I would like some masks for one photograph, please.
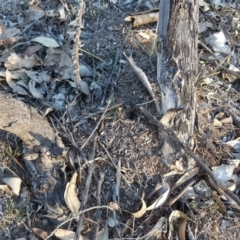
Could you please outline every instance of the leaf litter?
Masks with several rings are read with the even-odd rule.
[[[96,110],[102,112],[104,104],[104,94],[108,93],[108,80],[116,75],[120,78],[119,85],[125,91],[138,96],[141,104],[148,107],[152,113],[156,113],[154,104],[142,85],[138,83],[133,71],[125,64],[118,64],[124,61],[123,57],[117,58],[116,49],[123,47],[122,30],[127,31],[121,24],[126,16],[111,3],[94,3],[89,6],[87,1],[81,35],[82,47],[89,55],[79,51],[81,62],[79,72],[82,79],[80,85],[76,84],[70,41],[75,38],[78,26],[77,21],[72,18],[77,16],[77,6],[63,2],[52,1],[48,6],[42,0],[26,9],[22,6],[26,13],[25,19],[26,23],[23,28],[19,26],[13,16],[3,21],[0,40],[1,46],[12,46],[9,52],[0,52],[0,57],[5,66],[1,68],[1,76],[6,79],[7,91],[12,91],[20,97],[30,97],[33,105],[59,111],[50,119],[58,129],[64,128],[62,135],[71,147],[78,149],[86,140],[98,120],[98,114],[92,115]],[[210,197],[215,190],[208,185],[203,173],[198,168],[184,169],[184,163],[180,171],[178,163],[170,169],[162,164],[158,151],[157,133],[144,119],[129,108],[118,107],[108,111],[98,128],[98,141],[106,147],[104,151],[100,144],[96,151],[98,160],[94,164],[94,173],[89,192],[88,208],[96,204],[96,181],[100,172],[106,173],[101,190],[100,206],[107,205],[114,200],[119,204],[114,215],[108,215],[102,210],[97,233],[95,238],[91,235],[94,230],[96,217],[93,211],[89,211],[89,215],[84,217],[81,233],[83,238],[88,235],[92,239],[107,239],[115,237],[138,237],[146,235],[155,228],[155,224],[161,227],[162,239],[168,235],[173,238],[178,231],[179,239],[184,239],[186,229],[197,232],[201,236],[212,238],[213,232],[205,232],[192,222],[185,220],[190,218],[196,221],[203,220],[205,230],[217,219],[221,230],[226,230],[226,222],[237,229],[239,223],[232,225],[229,215],[238,221],[237,213],[228,209],[228,216],[220,214],[218,205],[226,203],[220,199],[218,203]],[[235,9],[237,4],[220,1],[211,1],[212,5],[202,0],[199,5],[203,11],[200,15],[201,29],[199,39],[202,43],[199,50],[201,70],[197,87],[198,101],[199,132],[196,150],[200,156],[204,156],[209,165],[219,170],[212,170],[219,178],[223,176],[228,178],[220,181],[226,182],[234,192],[238,193],[238,165],[233,165],[228,161],[239,155],[238,142],[239,132],[235,125],[238,114],[238,75],[239,64],[237,60],[239,17]],[[66,168],[63,172],[66,187],[64,197],[67,206],[72,213],[80,214],[80,198],[77,194],[77,190],[81,193],[87,177],[87,170],[81,167],[87,162],[91,141],[83,153],[78,153],[70,164],[66,159]],[[154,81],[156,73],[156,62],[152,51],[145,49],[145,45],[135,36],[136,30],[132,29],[125,47],[134,50],[134,60],[148,77],[152,89],[157,99],[157,86]],[[195,199],[190,193],[191,187],[172,207],[172,213],[166,212],[164,204],[168,203],[171,194],[179,194],[192,178],[196,179],[196,175],[201,179],[193,186]],[[128,13],[152,10],[150,2],[141,3],[136,7],[130,0],[128,5],[122,5]],[[76,232],[72,231],[69,237],[65,238],[69,230],[65,227],[57,229],[55,234],[63,231],[62,236],[58,235],[58,239],[71,239]],[[147,200],[140,197],[151,193],[160,181],[164,188],[158,190]],[[174,218],[183,218],[183,222],[172,233]],[[67,104],[76,99],[70,115],[67,111],[62,115],[58,112],[65,112]],[[78,187],[76,183],[77,173],[72,169],[81,169],[81,180]],[[229,7],[234,14],[226,13],[218,6]],[[216,21],[217,15],[225,26],[219,29]],[[108,68],[101,67],[98,58],[104,59]],[[147,40],[152,33],[140,33],[141,37]],[[124,99],[116,93],[114,101],[120,102]],[[182,203],[187,207],[186,211],[180,212],[179,207]],[[231,239],[232,231],[225,231],[225,235]],[[136,219],[133,226],[129,221],[134,215]],[[54,21],[60,21],[62,25],[57,28]],[[100,96],[90,95],[95,91],[100,92]],[[53,25],[47,29],[46,19]],[[163,175],[168,180],[167,184],[161,179]],[[113,65],[113,59],[118,59],[119,63]],[[40,28],[35,21],[42,20]],[[48,229],[44,223],[39,229]],[[21,20],[20,12],[11,7],[11,11],[17,11]],[[163,215],[170,219],[167,224]],[[76,227],[76,222],[71,222],[72,227]],[[197,201],[200,195],[203,203]],[[224,117],[219,117],[220,112],[224,113]],[[0,18],[4,15],[6,11],[2,11]],[[230,167],[229,175],[225,174]],[[170,232],[165,229],[170,226]],[[152,56],[150,61],[147,54]],[[221,234],[216,230],[214,234]],[[118,199],[113,199],[114,194]],[[211,206],[211,211],[206,211]],[[219,227],[214,225],[214,230]],[[213,61],[207,61],[212,57]]]

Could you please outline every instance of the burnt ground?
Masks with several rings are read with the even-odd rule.
[[[146,213],[140,218],[133,218],[132,213],[137,212],[142,206],[141,199],[143,195],[148,206],[158,198],[157,193],[150,196],[155,187],[169,172],[178,169],[178,173],[168,178],[171,187],[184,173],[181,160],[170,168],[161,161],[158,131],[146,118],[126,103],[126,94],[134,98],[137,103],[156,115],[154,103],[148,93],[122,55],[122,51],[132,55],[135,62],[147,76],[157,96],[159,92],[156,77],[157,56],[150,54],[137,34],[144,30],[155,32],[156,22],[132,29],[123,19],[131,13],[145,11],[158,6],[154,1],[143,1],[115,4],[108,1],[85,1],[86,6],[83,18],[83,26],[81,34],[82,51],[79,60],[92,68],[93,75],[81,78],[90,86],[91,96],[87,96],[75,89],[68,86],[58,75],[54,66],[49,67],[39,66],[35,67],[36,71],[46,70],[51,74],[55,87],[48,83],[49,90],[56,93],[64,92],[66,104],[63,108],[54,110],[46,116],[62,138],[67,151],[62,181],[69,182],[74,172],[78,172],[77,190],[80,203],[86,201],[85,210],[99,205],[99,210],[91,209],[84,214],[81,234],[88,239],[167,239],[170,231],[169,216],[177,209],[189,217],[186,229],[186,239],[239,239],[239,209],[235,208],[226,200],[222,200],[208,183],[204,171],[200,172],[181,186],[173,191],[163,207]],[[221,143],[221,139],[229,135],[236,139],[239,133],[237,128],[231,121],[220,127],[213,125],[214,116],[222,112],[224,116],[220,119],[229,118],[228,108],[239,104],[237,82],[229,84],[228,80],[224,80],[217,67],[207,61],[199,60],[203,73],[196,84],[199,125],[200,131],[196,131],[196,152],[210,166],[218,166],[234,158],[231,148]],[[17,1],[18,10],[10,12],[7,9],[9,2],[3,0],[1,20],[8,28],[15,26],[21,29],[18,42],[1,47],[1,57],[5,49],[20,54],[34,43],[29,41],[37,36],[49,36],[61,42],[64,47],[68,39],[70,46],[74,44],[66,34],[69,23],[76,18],[78,4],[72,1],[33,1],[21,3]],[[15,197],[11,190],[1,189],[0,219],[0,232],[4,239],[44,239],[54,231],[63,220],[53,220],[47,216],[43,209],[36,209],[32,206],[31,197],[26,198],[25,194],[32,195],[23,181],[20,197]],[[23,166],[21,144],[15,137],[2,132],[1,143],[0,178],[17,175],[21,178],[22,173],[13,158]],[[193,187],[203,184],[203,189],[194,194],[190,192],[171,206],[167,206],[167,202],[181,192],[191,179],[195,180]],[[26,12],[30,6],[44,11],[45,16],[32,22],[27,22]],[[232,15],[236,13],[234,9],[214,8],[210,10],[228,23]],[[47,16],[47,12],[59,9],[64,3],[68,5],[67,18],[61,21],[58,12]],[[217,80],[222,79],[222,85],[216,85],[203,82],[201,78],[207,77],[207,73],[215,73]],[[31,96],[23,97],[24,101],[42,110],[47,105]],[[59,228],[76,232],[78,222],[75,218]],[[172,239],[179,234],[183,218],[173,223]],[[0,82],[1,90],[13,94],[3,77]],[[164,220],[163,226],[158,228],[158,236],[154,235],[152,230],[160,219]],[[102,206],[108,206],[114,202],[120,207],[114,213]],[[42,60],[47,55],[46,48],[33,54]],[[105,236],[95,237],[103,227],[109,231]],[[64,204],[63,208],[66,213],[64,220],[71,218],[70,213]],[[207,49],[199,44],[199,54],[208,53]],[[108,84],[114,82],[123,91],[120,92]],[[112,102],[103,116],[103,114],[110,96]],[[208,21],[200,12],[200,20]],[[2,60],[1,71],[6,70]],[[37,234],[34,228],[38,228],[41,234]],[[52,235],[50,239],[62,239]],[[83,195],[88,187],[87,196]],[[234,46],[237,54],[238,46]],[[202,39],[205,33],[199,35]],[[89,180],[91,169],[93,173]],[[101,118],[99,126],[95,129]],[[92,137],[88,139],[92,132]]]

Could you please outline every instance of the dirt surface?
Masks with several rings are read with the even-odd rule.
[[[114,3],[110,1],[85,1],[85,10],[81,32],[81,48],[80,63],[84,63],[91,70],[91,74],[81,77],[89,89],[89,94],[75,87],[73,78],[68,71],[69,77],[63,77],[69,65],[66,59],[73,50],[76,28],[69,28],[71,22],[76,20],[79,7],[75,1],[1,1],[0,21],[7,29],[18,28],[21,32],[6,39],[2,35],[0,45],[0,58],[1,64],[0,87],[2,91],[38,109],[39,114],[43,114],[63,140],[67,153],[62,157],[61,170],[54,176],[60,176],[65,189],[76,171],[78,180],[72,185],[76,187],[77,199],[73,201],[82,203],[79,211],[87,210],[79,218],[73,219],[68,204],[56,206],[50,210],[43,198],[41,203],[34,196],[23,172],[25,166],[21,140],[2,132],[0,136],[0,233],[3,239],[47,239],[65,239],[55,235],[58,228],[76,233],[80,224],[82,239],[177,239],[182,240],[180,230],[189,239],[240,239],[239,230],[240,222],[239,218],[240,208],[228,199],[221,198],[209,182],[206,174],[201,170],[172,191],[162,207],[152,211],[148,211],[138,218],[132,215],[143,208],[142,198],[148,207],[165,193],[155,187],[165,182],[172,187],[185,172],[183,159],[178,159],[174,165],[168,167],[161,161],[158,129],[149,122],[143,115],[132,108],[127,102],[126,96],[130,95],[138,105],[147,109],[156,117],[156,112],[154,102],[123,56],[122,52],[132,56],[136,63],[146,74],[160,103],[156,72],[157,56],[149,53],[149,49],[138,33],[145,31],[155,33],[156,22],[133,28],[123,19],[131,13],[144,11],[158,7],[158,1],[133,1]],[[198,97],[198,127],[195,138],[196,147],[195,151],[209,167],[229,164],[230,159],[239,159],[238,155],[233,155],[234,149],[225,142],[239,138],[238,114],[239,108],[238,77],[235,82],[229,82],[230,77],[224,74],[211,47],[204,44],[202,39],[219,30],[222,23],[229,31],[234,32],[231,23],[233,17],[238,17],[236,8],[210,8],[215,15],[207,15],[201,6],[199,22],[205,22],[210,30],[200,33],[199,54],[199,76],[196,86]],[[20,56],[33,45],[35,49],[29,56],[22,57],[21,61],[25,61],[27,57],[34,56],[34,61],[40,61],[30,68],[20,67],[13,69],[9,57],[13,52]],[[34,88],[30,87],[30,73],[17,79],[12,76],[22,69],[45,75],[44,81],[35,83]],[[22,181],[19,196],[14,195],[2,180],[7,177],[19,177]],[[50,52],[50,48],[41,43],[39,50],[36,42],[31,40],[40,36],[46,36],[56,41],[60,52]],[[220,65],[228,67],[238,55],[240,45],[233,45],[229,40],[227,44],[234,53]],[[192,181],[194,181],[185,194],[172,205],[167,204]],[[6,69],[11,72],[13,81],[23,87],[27,95],[6,80]],[[235,193],[239,194],[239,181],[237,177],[236,181]],[[37,15],[33,10],[44,15],[38,19],[29,17]],[[205,81],[210,76],[215,76],[212,82]],[[122,91],[115,89],[110,83],[116,84]],[[238,165],[234,170],[236,177],[239,173]],[[221,81],[221,85],[216,85],[216,81]],[[228,109],[233,109],[235,117]],[[184,228],[184,218],[188,221]],[[43,97],[38,98],[36,92]],[[59,58],[64,64],[60,65]]]

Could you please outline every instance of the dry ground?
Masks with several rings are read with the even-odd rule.
[[[180,161],[171,169],[160,161],[158,131],[141,115],[125,103],[125,95],[108,85],[110,81],[116,83],[124,93],[132,96],[141,105],[155,115],[155,107],[151,98],[122,55],[123,51],[133,56],[135,62],[146,74],[156,94],[158,94],[158,87],[156,79],[156,56],[147,51],[137,34],[142,30],[156,30],[156,23],[131,29],[124,19],[129,13],[144,11],[159,6],[153,1],[129,1],[129,4],[114,4],[109,1],[85,1],[86,6],[81,36],[82,49],[80,61],[91,67],[93,75],[82,79],[90,86],[91,98],[68,85],[60,76],[56,66],[34,66],[35,71],[47,71],[51,76],[51,82],[46,84],[52,94],[64,94],[65,106],[55,109],[47,115],[51,122],[62,137],[68,152],[65,158],[65,167],[62,175],[67,184],[76,170],[79,174],[77,183],[78,197],[82,203],[86,200],[85,209],[97,206],[107,206],[114,201],[121,208],[113,213],[105,208],[89,210],[84,215],[81,234],[89,239],[167,239],[169,232],[168,218],[175,209],[183,212],[190,219],[187,224],[186,239],[240,239],[239,227],[240,223],[239,209],[235,209],[228,201],[221,200],[213,188],[208,185],[205,174],[201,170],[194,178],[194,186],[199,186],[200,190],[195,195],[190,192],[170,207],[164,206],[157,210],[148,212],[138,219],[130,215],[141,208],[141,199],[143,195],[148,206],[158,198],[157,193],[151,196],[155,187],[168,172],[183,167]],[[222,69],[211,63],[210,58],[203,60],[204,53],[209,54],[208,47],[199,43],[200,67],[202,72],[197,82],[199,129],[196,133],[196,151],[209,166],[217,166],[235,158],[230,149],[220,141],[226,136],[233,140],[240,136],[238,129],[231,121],[220,127],[215,127],[213,122],[217,114],[223,113],[221,120],[230,117],[228,110],[232,107],[238,111],[239,103],[238,82],[230,83],[222,78]],[[48,36],[61,43],[60,49],[67,50],[68,24],[76,18],[78,4],[74,1],[53,1],[35,0],[22,2],[1,0],[0,21],[8,28],[16,27],[21,30],[17,42],[9,42],[8,45],[0,46],[1,70],[6,71],[3,58],[3,51],[7,49],[20,55],[30,46],[35,45],[30,40],[38,36]],[[56,229],[61,220],[53,220],[47,216],[43,209],[35,209],[30,195],[30,191],[23,181],[20,197],[16,197],[8,188],[0,188],[0,233],[3,239],[44,239]],[[3,177],[16,176],[22,178],[23,174],[19,165],[23,166],[21,140],[2,132],[0,150],[0,182]],[[219,22],[224,21],[231,31],[231,19],[237,11],[227,8],[210,9],[217,15],[213,19]],[[32,96],[30,91],[29,96],[16,95],[26,102],[44,111],[50,101],[47,95],[41,102]],[[39,19],[30,21],[26,14],[30,7],[42,9],[45,15]],[[79,222],[74,219],[60,227],[75,232]],[[37,58],[44,60],[48,53],[46,46],[34,53]],[[172,239],[177,235],[183,219],[178,220],[173,223]],[[210,74],[222,83],[217,85],[203,81]],[[1,90],[13,94],[3,77],[0,81]],[[173,191],[166,202],[175,197],[191,180]],[[78,151],[86,142],[101,117],[102,121],[82,151]],[[58,10],[65,4],[69,10],[65,9],[66,19],[61,19]],[[152,230],[160,219],[164,223],[154,235]],[[167,178],[171,186],[183,173]],[[201,11],[199,20],[214,24],[208,18]],[[107,112],[103,115],[109,95],[113,97]],[[101,229],[108,229],[108,235],[96,237]],[[238,54],[238,46],[233,44],[232,49]],[[221,64],[227,67],[231,58]],[[71,217],[68,210],[64,220]],[[208,31],[199,35],[202,40]],[[92,169],[93,173],[89,184],[89,175]],[[74,45],[73,41],[68,41],[69,46]],[[217,25],[210,30],[217,31]],[[86,185],[89,189],[85,197]],[[38,235],[35,228],[41,229]],[[59,239],[55,235],[50,239]],[[10,1],[16,9],[11,8]]]

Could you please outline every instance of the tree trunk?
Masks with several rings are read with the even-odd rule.
[[[194,138],[193,140],[195,121],[196,115],[195,110],[196,98],[195,89],[195,85],[198,69],[198,54],[197,50],[198,36],[198,0],[160,0],[157,47],[158,54],[157,77],[161,93],[161,104],[163,116],[160,121],[168,127],[175,131],[180,140],[185,144],[192,149],[194,145]],[[162,140],[162,159],[167,165],[171,165],[175,159],[182,159],[187,160],[181,149],[178,148],[174,142],[170,139],[166,133],[161,132],[160,136]]]

